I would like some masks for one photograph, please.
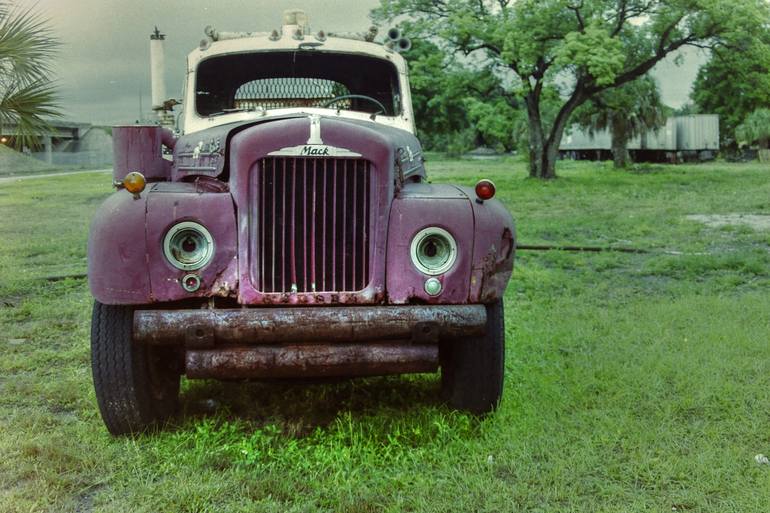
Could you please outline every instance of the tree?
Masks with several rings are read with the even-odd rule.
[[[740,145],[749,145],[757,141],[761,149],[768,149],[768,142],[770,139],[770,109],[762,108],[756,110],[747,116],[746,120],[736,128],[736,142]]]
[[[757,108],[770,107],[770,33],[766,30],[756,33],[740,35],[724,48],[716,49],[709,60],[699,71],[693,86],[691,97],[700,112],[718,114],[720,119],[720,137],[724,146],[732,146],[737,143],[735,129]]]
[[[452,55],[448,55],[432,42],[416,38],[411,49],[405,55],[409,62],[412,98],[415,110],[416,127],[421,140],[427,148],[453,152],[465,151],[475,144],[484,144],[510,150],[515,146],[514,127],[506,126],[515,115],[515,109],[507,101],[497,102],[498,110],[494,111],[486,100],[490,98],[500,98],[505,92],[498,77],[485,68],[480,68],[462,64]],[[404,33],[410,33],[411,27],[407,25],[401,27]]]
[[[687,116],[692,115],[701,114],[700,108],[692,102],[688,102],[678,108],[674,109],[671,114],[674,116]]]
[[[515,149],[521,136],[521,110],[514,109],[509,103],[499,96],[491,96],[486,98],[470,97],[464,103],[466,118],[477,133],[477,137],[485,146],[494,148],[501,151],[509,152]]]
[[[650,130],[656,130],[665,125],[669,109],[662,104],[657,84],[648,74],[620,87],[607,90],[594,96],[575,112],[575,118],[578,124],[592,133],[604,130],[610,130],[614,165],[617,169],[628,165],[629,157],[627,148],[629,140]]]
[[[19,133],[15,138],[15,144],[18,148],[25,146],[34,147],[38,145],[38,135],[50,128],[46,117],[60,116],[55,89],[50,79],[52,59],[59,45],[58,41],[52,34],[46,20],[31,10],[22,10],[4,1],[0,0],[0,126],[6,123],[16,125]]]
[[[377,22],[407,17],[421,30],[420,37],[441,42],[442,48],[449,52],[487,60],[490,66],[513,77],[510,93],[524,102],[527,111],[529,136],[530,175],[542,178],[554,178],[559,144],[571,115],[580,105],[598,93],[627,83],[645,74],[670,53],[687,45],[706,47],[718,46],[724,37],[742,30],[752,32],[760,27],[750,27],[769,8],[762,0],[382,0],[380,7],[373,11],[373,17]],[[549,84],[560,89],[562,101],[552,123],[544,122],[542,108],[542,94]]]

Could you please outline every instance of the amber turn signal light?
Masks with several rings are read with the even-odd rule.
[[[496,192],[495,184],[491,181],[486,179],[481,179],[475,186],[475,192],[477,196],[480,200],[488,200],[493,198]]]
[[[141,173],[137,172],[129,172],[125,177],[122,183],[124,188],[129,192],[133,194],[139,194],[145,189],[146,185],[146,179]]]

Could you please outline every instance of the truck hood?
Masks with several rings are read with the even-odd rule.
[[[261,156],[281,151],[285,156],[312,157],[332,157],[379,156],[383,151],[392,154],[390,171],[398,174],[399,179],[420,179],[425,177],[422,150],[417,138],[410,132],[371,121],[362,121],[339,117],[302,114],[276,118],[230,123],[182,136],[175,146],[172,180],[177,181],[189,176],[204,176],[215,177],[226,182],[231,181],[233,163],[243,150],[252,155],[262,152]],[[233,152],[232,143],[235,135],[249,140],[248,149],[241,143],[237,155]]]

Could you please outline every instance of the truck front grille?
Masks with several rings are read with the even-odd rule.
[[[257,270],[260,291],[267,293],[353,292],[363,289],[369,284],[370,208],[371,165],[368,161],[361,159],[290,157],[267,157],[260,161],[257,192],[258,255]]]

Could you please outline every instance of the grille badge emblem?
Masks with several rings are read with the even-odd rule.
[[[267,156],[306,156],[327,157],[361,157],[362,155],[344,148],[336,147],[324,144],[321,135],[321,116],[313,114],[309,116],[309,127],[310,133],[306,144],[292,147],[286,147],[276,151],[270,152]]]

